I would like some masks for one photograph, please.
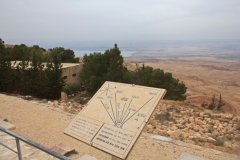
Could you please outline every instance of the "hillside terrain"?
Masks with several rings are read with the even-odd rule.
[[[179,79],[185,83],[188,88],[187,93],[187,98],[186,102],[199,107],[207,103],[209,104],[214,94],[217,99],[221,93],[222,97],[225,104],[222,110],[236,114],[240,114],[240,73],[240,61],[212,60],[193,60],[195,59],[187,60],[146,60],[139,58],[132,58],[126,60],[126,64],[129,69],[134,70],[136,67],[136,62],[140,67],[143,63],[146,65],[156,68],[160,68],[167,72],[173,73],[173,76]]]

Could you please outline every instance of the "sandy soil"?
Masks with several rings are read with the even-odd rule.
[[[173,73],[173,76],[179,79],[185,83],[188,87],[187,94],[187,100],[191,102],[192,104],[196,103],[199,107],[205,100],[210,100],[213,95],[219,96],[221,92],[222,97],[226,104],[224,109],[233,113],[240,114],[240,62],[238,61],[230,61],[220,60],[216,61],[216,60],[212,61],[202,60],[151,60],[131,59],[131,61],[127,60],[133,65],[128,65],[128,67],[133,69],[135,67],[135,63],[140,63],[140,65],[144,62],[145,65],[151,66],[155,68],[159,68],[164,69],[164,71]]]
[[[86,154],[91,155],[95,157],[99,160],[110,160],[111,156],[108,154],[92,147],[67,135],[64,134],[63,131],[75,115],[67,113],[62,111],[57,108],[52,108],[48,107],[47,103],[42,103],[35,101],[30,101],[24,100],[18,97],[0,94],[0,117],[9,119],[8,120],[12,123],[17,126],[15,131],[39,143],[48,147],[51,147],[59,143],[62,143],[70,147],[76,148],[74,149],[79,153],[71,156],[72,159],[76,159]],[[225,160],[223,159],[235,160],[237,159],[236,155],[232,155],[224,153],[210,149],[206,149],[201,147],[189,144],[185,144],[180,142],[174,141],[167,142],[154,140],[147,135],[146,134],[142,134],[130,153],[127,159],[130,160],[143,160],[158,159],[171,160],[176,159],[183,153],[187,153],[202,157],[207,159],[214,160]]]

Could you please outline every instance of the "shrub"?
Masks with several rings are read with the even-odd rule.
[[[213,133],[214,129],[212,126],[208,128],[208,132],[211,133]]]
[[[218,103],[216,103],[216,99],[215,95],[213,95],[210,103],[208,106],[208,109],[215,110],[213,109],[220,111],[221,111],[223,106],[225,105],[223,101],[222,102],[222,98],[221,93],[219,96]],[[203,107],[203,104],[202,105]]]
[[[224,104],[222,101],[222,97],[220,93],[219,98],[218,105],[217,106],[217,110],[219,111],[223,109],[221,108],[225,105]]]
[[[216,108],[216,101],[215,103],[216,99],[215,101],[215,96],[214,94],[211,100],[211,102],[208,107],[208,108],[212,110]]]
[[[167,112],[170,112],[175,111],[176,113],[180,113],[181,111],[177,106],[174,105],[170,106],[168,109],[167,107]]]
[[[232,141],[234,138],[234,136],[230,135],[226,135],[225,137],[228,141]]]
[[[169,112],[168,111],[164,111],[166,112],[159,114],[155,116],[155,119],[159,121],[160,123],[165,124],[167,120],[168,121],[172,121],[172,118]]]
[[[216,141],[213,143],[217,146],[224,146],[225,140],[222,138],[215,138]]]
[[[196,145],[200,145],[201,146],[204,141],[200,138],[193,138],[192,140],[194,141]]]
[[[239,121],[236,128],[239,132],[240,130],[240,122]]]
[[[68,84],[64,86],[62,90],[67,94],[68,94],[68,95],[77,93],[80,89],[80,85],[78,84],[72,84],[68,85]]]

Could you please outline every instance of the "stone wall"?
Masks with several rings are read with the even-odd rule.
[[[68,66],[65,64],[63,64],[62,71],[62,77],[63,77],[65,82],[67,83],[65,84],[79,84],[80,82],[80,71],[82,68],[82,64],[77,64],[70,66],[69,64]]]

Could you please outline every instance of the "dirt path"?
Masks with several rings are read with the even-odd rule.
[[[52,108],[48,107],[47,103],[40,103],[36,101],[30,101],[24,100],[18,97],[0,94],[0,117],[9,119],[8,120],[16,126],[16,130],[15,131],[39,143],[48,147],[51,147],[57,144],[62,143],[70,147],[76,148],[74,149],[79,153],[71,156],[72,159],[76,159],[86,154],[88,154],[95,157],[99,160],[110,160],[111,156],[108,154],[92,147],[73,138],[64,134],[63,131],[75,115],[69,114],[60,110],[57,108]],[[203,158],[211,160],[222,160],[226,159],[231,160],[237,160],[237,156],[235,155],[224,153],[210,149],[206,149],[201,147],[176,141],[161,141],[153,139],[150,135],[143,133],[130,153],[127,159],[130,160],[157,160],[155,159],[172,160],[177,159],[182,155],[180,154],[186,153],[202,157]]]

